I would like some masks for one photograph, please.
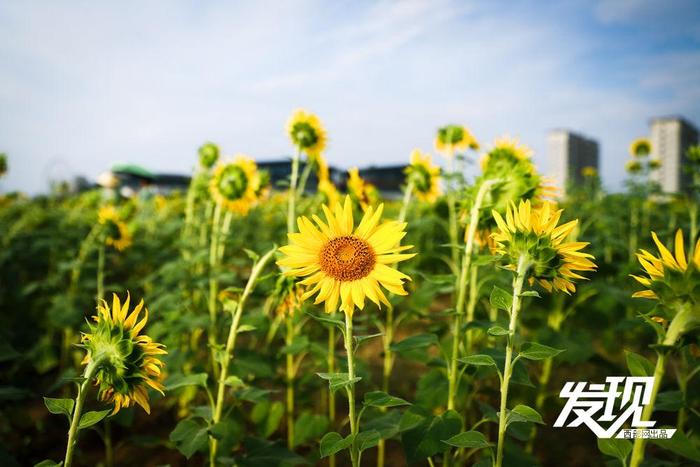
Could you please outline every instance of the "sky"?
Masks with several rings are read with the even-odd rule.
[[[412,1],[156,1],[0,1],[0,152],[8,153],[10,173],[0,181],[0,191],[21,190],[32,194],[47,190],[48,182],[82,174],[92,179],[115,163],[137,163],[156,172],[189,173],[196,163],[196,149],[208,139],[219,144],[224,154],[244,153],[260,160],[276,159],[292,152],[283,127],[292,110],[301,107],[316,113],[325,124],[330,140],[326,154],[331,164],[343,168],[406,162],[413,148],[431,151],[436,128],[454,122],[468,126],[486,149],[497,136],[512,135],[533,148],[538,168],[547,174],[546,134],[552,128],[567,128],[599,140],[602,182],[611,190],[621,188],[628,145],[633,138],[647,134],[650,117],[679,113],[700,127],[700,2],[693,0],[456,1],[448,0]]]

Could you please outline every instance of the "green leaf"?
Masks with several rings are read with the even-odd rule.
[[[298,336],[300,335],[294,337],[293,341],[288,345],[286,345],[280,350],[285,354],[297,355],[308,349],[310,344],[309,341],[308,336]]]
[[[295,447],[305,443],[311,440],[319,438],[327,429],[329,424],[328,418],[326,416],[313,414],[308,411],[304,411],[294,424],[294,437],[293,446]]]
[[[445,443],[458,448],[486,448],[490,446],[490,444],[484,435],[477,431],[466,431],[468,432],[463,432],[448,439],[443,441]]]
[[[676,412],[685,406],[684,396],[682,391],[667,391],[658,393],[654,409],[656,411],[661,411]]]
[[[284,404],[280,401],[276,401],[271,404],[268,413],[261,430],[264,437],[267,438],[270,436],[278,429],[285,412]]]
[[[494,327],[490,327],[487,331],[487,334],[493,336],[499,336],[508,335],[509,331],[506,329],[502,327],[498,326],[492,326]]]
[[[80,419],[78,426],[78,429],[83,429],[87,428],[96,424],[109,415],[112,410],[110,409],[100,411],[89,411],[83,414]]]
[[[356,383],[362,379],[359,377],[355,377],[350,381],[348,373],[317,373],[317,375],[323,379],[328,380],[330,389],[333,393],[337,390]]]
[[[438,335],[426,333],[427,334],[420,334],[412,336],[390,346],[391,350],[398,353],[406,352],[414,349],[425,348],[438,343]]]
[[[356,440],[356,444],[360,452],[365,450],[376,446],[381,438],[379,431],[373,429],[358,433]]]
[[[226,386],[230,386],[235,389],[240,388],[246,386],[245,382],[240,378],[239,377],[234,375],[230,375],[225,379],[224,383]]]
[[[327,457],[350,447],[353,441],[353,436],[350,435],[344,439],[338,432],[330,432],[323,436],[320,442],[320,457],[323,458]]]
[[[400,398],[392,396],[384,392],[378,391],[373,391],[365,394],[364,400],[363,404],[367,406],[376,407],[393,407],[406,405],[410,405],[410,403]]]
[[[553,357],[565,351],[553,348],[548,346],[533,342],[526,342],[521,347],[519,355],[521,357],[530,360],[542,360]]]
[[[537,291],[532,290],[530,291],[526,291],[519,294],[520,297],[534,297],[541,298],[541,297]]]
[[[315,320],[324,324],[329,325],[336,325],[343,333],[345,330],[345,324],[342,320],[323,316],[316,315],[308,311],[304,312]]]
[[[187,419],[179,422],[175,428],[171,433],[169,438],[175,445],[178,450],[188,459],[196,452],[206,446],[208,441],[208,436],[207,427],[192,419]]]
[[[625,350],[625,354],[627,365],[631,375],[638,377],[645,377],[652,376],[654,372],[654,365],[648,360],[644,357],[638,354]]]
[[[443,440],[450,439],[461,431],[462,419],[455,411],[450,410],[438,416],[434,416],[427,410],[418,406],[413,406],[405,411],[400,423],[401,435],[401,442],[409,465],[433,455],[444,452],[451,448]]]
[[[541,424],[544,424],[543,420],[540,414],[534,409],[528,406],[520,404],[518,405],[509,412],[508,413],[506,419],[506,427],[512,423],[519,422],[529,422]]]
[[[196,374],[185,375],[179,374],[175,374],[169,377],[165,382],[165,387],[167,391],[168,391],[187,386],[199,386],[206,387],[207,379],[208,376],[207,373],[198,373]]]
[[[237,332],[240,333],[246,332],[253,331],[257,329],[256,326],[249,324],[243,324],[238,327]]]
[[[63,461],[59,462],[61,463],[56,463],[55,461],[48,459],[47,459],[33,465],[35,466],[32,467],[59,467],[63,465]]]
[[[357,348],[357,346],[366,341],[377,337],[383,336],[383,333],[376,333],[376,334],[357,336],[353,336],[355,347],[355,351]]]
[[[692,460],[696,462],[700,462],[700,451],[686,435],[680,431],[676,431],[673,437],[669,439],[656,439],[650,440],[665,449],[673,452],[679,455]]]
[[[493,307],[507,311],[510,311],[512,307],[512,294],[494,285],[490,295],[489,302]]]
[[[468,365],[479,366],[496,366],[496,362],[491,356],[482,354],[478,354],[476,355],[472,355],[465,357],[460,358],[457,360]]]
[[[628,456],[632,450],[632,444],[629,440],[615,438],[603,439],[599,438],[597,441],[598,448],[600,452],[609,456],[614,457],[624,464]]]
[[[74,400],[66,398],[52,398],[44,397],[44,402],[49,412],[53,414],[62,414],[68,417],[69,421],[71,418],[74,406]]]

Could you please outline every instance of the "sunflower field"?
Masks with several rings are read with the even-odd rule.
[[[109,188],[39,196],[3,195],[0,201],[0,466],[84,466],[155,465],[318,466],[675,466],[700,464],[700,247],[698,213],[700,194],[700,147],[690,148],[686,168],[694,184],[685,194],[664,195],[649,175],[659,167],[645,139],[631,144],[625,193],[606,193],[593,166],[582,170],[582,183],[562,189],[537,172],[529,147],[507,136],[482,146],[464,125],[447,125],[436,131],[434,157],[420,149],[407,156],[402,198],[382,200],[380,191],[351,168],[346,188],[334,185],[324,154],[328,136],[318,116],[301,109],[293,113],[285,129],[293,155],[289,180],[274,187],[249,155],[224,156],[213,142],[202,145],[188,191],[120,198]],[[617,431],[634,426],[676,429],[670,438],[596,436],[587,424],[561,426],[567,382],[605,383],[608,377],[653,377],[653,387]],[[477,177],[464,176],[467,163],[479,168]],[[607,430],[613,417],[595,417]],[[585,410],[573,409],[582,420]]]

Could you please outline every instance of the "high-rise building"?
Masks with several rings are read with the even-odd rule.
[[[582,168],[587,167],[592,167],[598,170],[599,148],[597,141],[565,129],[557,129],[550,131],[547,141],[550,172],[554,179],[558,188],[564,193],[569,185],[581,183],[583,179]]]
[[[653,118],[650,122],[651,134],[650,138],[651,146],[651,157],[661,162],[661,167],[651,173],[650,178],[659,183],[663,191],[669,193],[681,192],[687,189],[690,183],[690,175],[683,170],[683,166],[686,159],[686,151],[690,145],[698,144],[698,129],[689,122],[681,117],[675,116]]]

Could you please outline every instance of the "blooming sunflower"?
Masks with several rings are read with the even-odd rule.
[[[662,161],[659,159],[652,159],[648,161],[648,166],[650,170],[655,170],[659,169],[662,165]]]
[[[651,150],[651,144],[648,138],[637,138],[630,144],[629,151],[632,156],[637,157],[644,157],[650,154]]]
[[[536,281],[549,292],[560,290],[568,294],[576,291],[573,279],[586,279],[574,271],[593,271],[597,267],[591,260],[594,256],[580,251],[587,246],[588,242],[565,242],[566,238],[579,222],[574,220],[557,227],[563,209],[555,210],[551,202],[544,202],[540,208],[531,208],[531,202],[522,200],[517,208],[513,202],[507,211],[505,220],[497,211],[491,211],[500,231],[492,234],[496,244],[495,252],[504,256],[508,263],[507,268],[514,270],[520,258],[524,255],[529,266],[529,281],[531,285]]]
[[[318,292],[315,303],[325,302],[325,311],[330,314],[337,309],[340,300],[340,310],[351,316],[356,308],[363,310],[366,297],[379,306],[389,303],[381,287],[396,295],[406,295],[403,285],[403,280],[410,280],[409,276],[390,266],[413,257],[415,253],[401,253],[413,246],[398,246],[405,235],[406,224],[394,221],[380,222],[383,204],[375,210],[369,206],[356,229],[354,225],[351,200],[347,195],[343,204],[337,203],[331,208],[323,206],[326,222],[314,214],[313,222],[304,216],[298,218],[299,233],[289,233],[290,244],[279,249],[286,256],[278,261],[278,265],[288,268],[284,274],[296,277],[305,277],[299,284],[309,287],[302,297],[304,301]]]
[[[302,109],[295,110],[287,123],[286,131],[294,145],[305,152],[309,158],[314,159],[325,149],[327,140],[326,133],[319,118],[317,116]]]
[[[363,180],[359,174],[359,170],[356,166],[348,171],[349,177],[347,183],[348,191],[353,200],[359,204],[363,210],[378,203],[379,199],[379,191],[374,185]]]
[[[635,160],[630,160],[625,164],[625,168],[628,173],[633,174],[637,174],[641,172],[643,168],[641,163],[639,161]]]
[[[132,237],[126,225],[121,219],[114,207],[110,205],[101,207],[98,212],[98,222],[103,226],[105,233],[105,244],[112,246],[120,252],[127,248],[132,244]]]
[[[510,137],[496,139],[491,150],[481,158],[481,165],[482,173],[470,189],[470,195],[466,200],[474,200],[484,183],[495,180],[499,181],[488,190],[484,199],[484,205],[504,216],[512,203],[527,199],[537,204],[548,198],[554,197],[557,192],[551,181],[539,174],[530,158],[532,153],[531,149]],[[486,238],[497,226],[492,216],[481,216],[478,228],[482,233],[481,237]]]
[[[324,204],[330,205],[334,205],[340,201],[340,195],[337,189],[333,183],[328,179],[319,179],[317,190],[322,196],[324,200]]]
[[[690,301],[698,301],[698,286],[700,286],[700,238],[696,243],[692,255],[686,255],[682,230],[678,229],[675,235],[675,257],[671,252],[659,239],[655,232],[650,232],[660,254],[658,257],[643,249],[638,250],[637,257],[648,277],[632,275],[630,276],[649,289],[633,293],[633,297],[653,299],[665,298],[670,299],[680,299]]]
[[[427,202],[434,203],[441,193],[440,186],[440,170],[439,166],[433,164],[430,154],[424,153],[417,149],[411,153],[411,160],[410,164],[405,171],[409,181],[413,183],[413,189],[419,199]]]
[[[581,174],[583,177],[590,178],[595,177],[599,174],[596,168],[591,166],[586,166],[581,169]]]
[[[210,192],[214,201],[229,210],[241,214],[247,214],[252,205],[257,201],[257,193],[260,188],[260,177],[254,160],[244,155],[237,155],[232,162],[220,163],[216,168],[209,185]]]
[[[214,166],[218,159],[220,151],[218,146],[215,143],[207,142],[201,146],[198,150],[200,163],[203,168],[209,169]]]
[[[448,125],[438,129],[434,144],[437,151],[444,155],[451,156],[456,152],[462,151],[470,148],[475,150],[479,150],[479,144],[472,134],[466,127],[458,125]]]
[[[129,315],[130,298],[128,294],[123,306],[115,293],[111,309],[103,299],[98,306],[97,315],[93,316],[95,324],[89,324],[89,333],[82,333],[81,346],[88,352],[81,364],[88,365],[96,365],[95,381],[99,388],[98,398],[114,405],[113,415],[123,407],[129,407],[137,403],[149,414],[150,410],[147,387],[151,387],[163,394],[164,387],[161,383],[163,362],[157,357],[167,353],[162,344],[156,343],[148,336],[139,334],[148,321],[148,309],[144,310],[144,317],[139,321],[139,315],[143,307],[143,299]]]

